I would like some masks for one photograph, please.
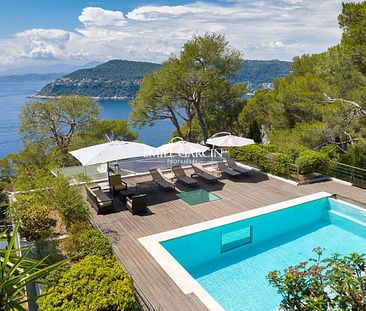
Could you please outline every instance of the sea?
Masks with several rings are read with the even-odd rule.
[[[48,81],[44,82],[0,82],[0,159],[11,153],[18,153],[22,148],[21,136],[18,131],[19,122],[19,114],[24,104],[30,99],[26,97],[33,95],[45,85]],[[149,145],[156,146],[166,143],[174,129],[174,127],[169,120],[158,120],[153,127],[145,126],[141,128],[131,128],[139,133],[139,140]],[[131,112],[131,108],[127,100],[100,100],[101,112],[100,118],[107,120],[117,119],[128,120],[128,116]]]

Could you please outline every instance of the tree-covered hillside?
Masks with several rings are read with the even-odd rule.
[[[162,65],[145,62],[139,62],[120,60],[112,60],[93,68],[78,70],[48,84],[36,95],[39,96],[52,96],[69,95],[73,94],[80,95],[104,98],[123,98],[130,99],[135,97],[136,93],[139,89],[140,83],[144,76],[148,73],[157,70]],[[248,89],[251,91],[261,88],[263,83],[271,84],[276,78],[281,77],[290,72],[290,62],[274,60],[267,61],[255,60],[247,60],[239,71],[237,76],[234,80],[237,82],[244,82],[248,83]]]
[[[112,60],[105,63],[99,65],[93,68],[87,69],[81,69],[69,74],[64,76],[65,79],[80,80],[87,79],[91,79],[93,80],[98,79],[107,81],[110,80],[114,81],[115,80],[123,81],[126,80],[139,80],[143,78],[147,73],[157,69],[161,66],[158,64],[146,62],[127,61],[125,60]]]
[[[272,83],[275,79],[283,77],[289,73],[291,69],[291,63],[286,61],[274,60],[246,60],[244,64],[238,71],[236,78],[236,82],[246,82],[248,81],[252,84],[247,86],[250,90],[254,90],[262,88],[262,83]]]
[[[342,13],[339,17],[339,24],[343,33],[341,42],[337,45],[320,54],[304,55],[293,59],[291,74],[275,82],[273,91],[259,91],[250,99],[240,115],[240,122],[244,129],[244,135],[253,132],[253,127],[258,127],[257,132],[260,130],[264,138],[288,153],[297,155],[303,148],[309,148],[326,153],[338,161],[361,167],[366,168],[366,34],[364,30],[366,26],[366,1],[359,3],[344,3]]]

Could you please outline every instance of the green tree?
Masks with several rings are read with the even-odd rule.
[[[131,101],[130,103],[134,111],[130,115],[130,119],[135,122],[140,126],[148,125],[153,126],[157,120],[162,120],[169,119],[173,124],[179,136],[183,138],[184,137],[180,130],[180,118],[189,124],[192,119],[192,110],[188,102],[180,100],[176,93],[176,89],[174,83],[178,78],[177,76],[176,61],[172,58],[171,60],[164,62],[160,69],[145,76],[141,84],[135,100]]]
[[[121,311],[135,310],[135,303],[131,281],[123,270],[119,262],[113,259],[107,259],[97,256],[88,256],[71,267],[68,271],[64,273],[55,286],[51,286],[45,289],[43,293],[46,295],[38,299],[38,304],[41,311],[84,311],[91,310],[106,311],[110,310]]]
[[[47,148],[41,151],[46,151],[51,150],[58,160],[59,164],[62,165],[66,163],[71,139],[81,131],[88,129],[96,120],[99,114],[99,104],[93,99],[88,97],[74,96],[65,96],[58,99],[48,100],[44,102],[32,101],[28,102],[22,109],[20,116],[21,124],[19,131],[23,136],[25,145],[42,143]]]
[[[26,311],[24,304],[32,299],[26,296],[25,287],[26,286],[33,283],[43,283],[47,275],[64,265],[66,261],[60,261],[54,264],[46,266],[43,262],[45,260],[35,260],[27,257],[30,251],[30,247],[26,248],[17,248],[15,242],[17,234],[17,227],[15,227],[9,238],[9,231],[3,231],[0,235],[0,241],[6,244],[5,248],[0,249],[0,311],[21,310]]]
[[[273,91],[259,91],[248,101],[240,115],[239,120],[244,132],[248,133],[255,123],[257,123],[264,143],[270,142],[283,151],[295,154],[306,148],[317,150],[332,145],[340,155],[347,154],[347,150],[366,139],[366,95],[365,61],[366,49],[363,43],[366,39],[364,30],[366,1],[359,3],[348,3],[343,5],[342,13],[339,17],[339,23],[343,33],[341,43],[320,54],[304,55],[293,59],[292,72],[285,77],[275,81]]]
[[[230,90],[231,87],[236,87],[228,81],[234,78],[237,72],[242,65],[242,61],[240,52],[230,47],[224,36],[215,34],[207,34],[203,36],[196,36],[191,40],[184,44],[178,60],[178,65],[180,73],[180,78],[177,84],[183,98],[192,103],[198,120],[201,127],[203,140],[205,143],[209,135],[205,120],[204,112],[204,108],[210,105],[215,99],[218,93],[229,95],[225,101],[229,101],[232,98],[237,98],[245,94],[245,88],[242,88],[241,92],[235,92]]]
[[[343,32],[342,37],[342,44],[349,52],[351,56],[352,60],[359,68],[362,73],[366,75],[366,35],[365,31],[366,25],[366,2],[364,1],[358,3],[353,2],[349,3],[342,3],[342,13],[339,17],[339,24]]]
[[[107,136],[113,140],[120,140],[133,141],[138,138],[138,133],[131,130],[128,122],[124,120],[97,120],[87,129],[75,135],[73,139],[70,143],[70,149],[76,149],[106,142]]]
[[[229,46],[223,35],[207,34],[203,36],[196,36],[191,40],[185,43],[179,56],[170,58],[159,70],[147,76],[143,81],[136,99],[131,102],[133,109],[131,119],[142,124],[148,123],[152,125],[158,119],[170,119],[173,123],[179,136],[192,141],[191,134],[193,119],[197,119],[201,129],[203,141],[207,140],[209,132],[208,124],[211,118],[218,120],[223,119],[223,109],[239,101],[245,93],[245,87],[241,84],[234,84],[230,82],[242,65],[241,54]],[[186,123],[187,133],[186,137],[182,134],[180,120]],[[229,111],[225,117],[230,119],[223,125],[231,124],[232,116]],[[210,112],[216,114],[215,118]]]

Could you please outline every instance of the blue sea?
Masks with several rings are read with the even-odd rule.
[[[18,132],[19,121],[18,116],[22,106],[28,101],[27,96],[33,95],[37,91],[43,87],[47,82],[0,82],[0,159],[8,154],[19,152],[22,148],[21,138]],[[146,126],[140,129],[134,129],[139,132],[139,140],[154,146],[158,146],[166,142],[169,138],[174,128],[169,120],[161,120],[156,122],[153,127]],[[117,101],[115,100],[100,100],[101,110],[101,118],[106,120],[115,119],[120,119],[127,120],[130,112],[131,108],[126,100]]]

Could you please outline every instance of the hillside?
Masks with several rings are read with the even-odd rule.
[[[140,82],[147,73],[160,68],[159,64],[144,62],[139,62],[120,60],[112,60],[89,69],[80,69],[64,76],[45,86],[35,97],[48,97],[72,94],[84,95],[99,98],[121,98],[130,99],[134,97],[139,88]],[[234,81],[246,82],[250,91],[263,87],[270,87],[270,85],[277,77],[281,77],[290,72],[291,63],[275,60],[266,61],[254,60],[246,60],[242,69],[239,70],[238,76]]]
[[[248,88],[252,91],[263,87],[262,83],[263,84],[271,84],[277,78],[282,77],[290,73],[291,67],[291,62],[282,61],[278,60],[246,60],[244,65],[239,71],[236,80],[238,82],[249,82]]]

